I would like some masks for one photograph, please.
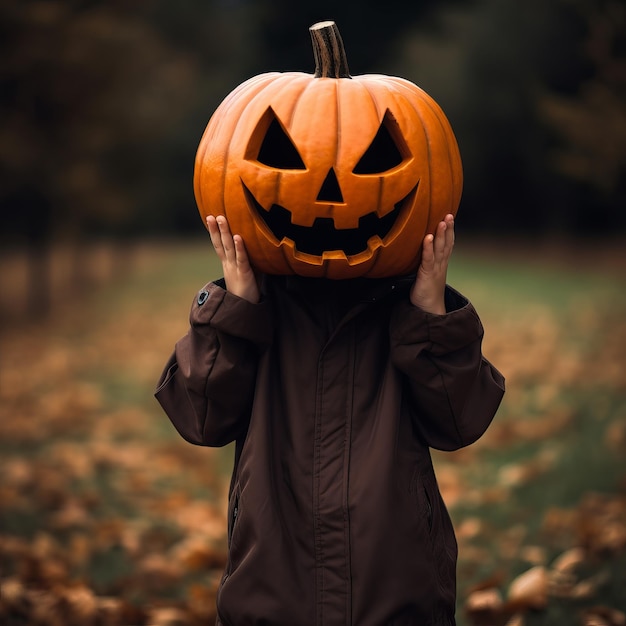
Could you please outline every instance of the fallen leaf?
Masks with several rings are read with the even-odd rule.
[[[508,589],[507,601],[510,606],[514,606],[517,610],[538,609],[542,609],[546,607],[548,603],[548,587],[549,581],[547,571],[544,566],[537,566],[525,572],[512,581]]]
[[[619,610],[603,606],[597,606],[584,610],[582,614],[584,626],[622,626],[626,625],[626,614]]]
[[[149,626],[188,626],[189,622],[189,616],[187,612],[181,609],[175,608],[157,608],[150,611],[148,619]]]
[[[573,571],[586,561],[586,553],[581,547],[574,547],[564,552],[560,555],[552,562],[551,567],[554,571],[565,574],[573,572]]]
[[[494,588],[473,591],[468,597],[465,606],[466,610],[471,614],[479,612],[492,611],[501,609],[504,603],[501,593],[498,589]]]

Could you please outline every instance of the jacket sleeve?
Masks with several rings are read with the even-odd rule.
[[[223,446],[246,434],[254,391],[259,353],[271,340],[271,319],[268,302],[253,304],[230,293],[217,283],[209,283],[195,297],[190,314],[190,327],[187,334],[176,343],[175,348],[158,382],[155,396],[181,436],[191,443],[212,446]]]
[[[497,411],[505,390],[504,376],[483,357],[481,348],[484,331],[480,320],[473,306],[459,293],[447,286],[446,291],[446,315],[436,315],[425,312],[406,301],[399,302],[394,310],[391,321],[391,352],[394,365],[406,375],[408,388],[414,405],[416,426],[428,446],[442,450],[454,450],[472,443],[484,433]]]

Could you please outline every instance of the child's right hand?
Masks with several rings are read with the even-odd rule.
[[[222,214],[216,217],[209,215],[206,219],[207,225],[213,246],[222,264],[223,272],[227,290],[233,294],[254,303],[258,303],[260,299],[260,293],[256,277],[252,268],[242,239],[240,235],[232,235],[226,218]]]

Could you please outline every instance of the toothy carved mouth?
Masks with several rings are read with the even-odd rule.
[[[417,190],[417,185],[402,200],[395,204],[394,209],[381,218],[374,211],[361,217],[357,228],[336,229],[332,218],[322,217],[315,218],[313,225],[310,227],[293,224],[291,220],[291,211],[275,203],[267,210],[259,203],[247,187],[242,183],[248,204],[262,220],[273,235],[279,242],[286,238],[292,241],[299,252],[317,256],[321,256],[324,252],[341,251],[348,257],[367,251],[369,239],[377,235],[383,243],[402,213],[403,209],[414,196]]]

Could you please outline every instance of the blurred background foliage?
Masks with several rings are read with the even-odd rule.
[[[40,254],[50,243],[108,237],[124,240],[149,236],[197,234],[201,231],[191,185],[195,149],[212,111],[233,88],[251,76],[268,71],[314,71],[308,26],[322,19],[334,19],[341,29],[352,74],[377,73],[400,75],[418,84],[433,96],[447,113],[459,139],[466,176],[461,212],[464,231],[538,237],[616,234],[626,232],[626,6],[622,0],[434,0],[364,3],[356,0],[295,3],[285,0],[134,0],[4,0],[0,8],[0,201],[3,216],[2,245],[28,244]]]

